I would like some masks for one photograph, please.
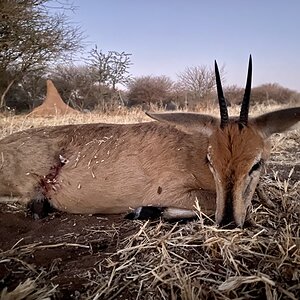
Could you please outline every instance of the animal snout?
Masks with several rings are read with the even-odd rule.
[[[239,228],[243,228],[244,224],[244,222],[240,223],[242,222],[236,222],[235,219],[231,218],[228,218],[226,215],[222,220],[220,224],[218,225],[221,227],[228,229],[233,229],[237,227]]]
[[[231,228],[240,227],[238,228],[243,228],[246,214],[238,207],[234,207],[234,203],[232,199],[232,197],[228,197],[223,212],[221,219],[222,220],[217,223],[222,227]]]

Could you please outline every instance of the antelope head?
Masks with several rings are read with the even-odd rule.
[[[224,225],[233,222],[239,227],[243,227],[251,202],[262,168],[270,153],[270,142],[268,138],[274,133],[278,133],[294,128],[300,120],[300,107],[297,107],[271,112],[252,119],[248,117],[252,75],[252,60],[250,55],[246,86],[239,117],[235,117],[229,118],[227,107],[224,95],[217,63],[215,61],[215,70],[217,91],[220,111],[220,119],[207,115],[188,113],[154,114],[149,114],[152,118],[172,124],[188,133],[206,135],[208,140],[207,157],[207,164],[214,178],[216,190],[216,208],[215,215],[217,224]]]
[[[250,96],[251,92],[252,70],[252,59],[250,55],[246,86],[239,117],[230,119],[228,115],[227,107],[223,91],[218,67],[215,60],[215,71],[217,91],[220,111],[220,123],[219,127],[212,131],[209,140],[209,145],[207,155],[208,164],[215,180],[217,197],[216,200],[216,222],[221,225],[234,221],[237,226],[243,226],[255,189],[258,183],[261,170],[264,163],[267,159],[269,155],[270,147],[267,137],[262,128],[255,127],[255,122],[249,121],[248,117]]]

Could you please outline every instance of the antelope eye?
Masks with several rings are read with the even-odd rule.
[[[263,162],[262,161],[261,159],[260,161],[254,164],[249,172],[249,176],[250,175],[255,171],[259,170],[261,167]]]

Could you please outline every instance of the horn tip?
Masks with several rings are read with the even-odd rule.
[[[216,60],[214,61],[215,73],[218,74],[219,72],[219,70],[218,65]]]

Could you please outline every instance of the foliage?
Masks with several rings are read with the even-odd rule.
[[[48,4],[50,0],[29,0],[25,1],[11,0],[4,0],[0,2],[1,17],[0,15],[0,76],[1,80],[0,93],[1,96],[0,107],[5,107],[5,97],[12,85],[19,82],[24,76],[45,69],[48,64],[61,58],[68,59],[76,51],[80,48],[82,35],[78,27],[69,26],[67,17],[62,13],[51,14]],[[59,4],[62,10],[72,8],[66,4],[60,1]]]
[[[89,55],[88,62],[93,72],[94,80],[98,82],[99,85],[103,85],[111,87],[115,91],[117,83],[123,85],[129,82],[130,76],[128,69],[131,64],[130,58],[131,54],[123,52],[111,51],[106,52],[105,54],[102,50],[98,50],[96,45],[95,48],[90,51]]]
[[[89,100],[91,96],[91,91],[93,88],[93,83],[94,83],[91,72],[90,73],[90,68],[84,65],[79,66],[69,65],[59,65],[54,68],[50,71],[50,76],[59,92],[62,98],[69,104],[75,108],[79,109],[90,108],[88,104]]]
[[[299,101],[300,97],[299,93],[297,93],[276,83],[270,84],[272,83],[267,83],[269,84],[264,84],[259,86],[252,89],[252,94],[251,101],[256,104],[267,103],[286,104],[291,102],[295,102]]]
[[[242,102],[244,93],[244,89],[243,87],[239,87],[236,85],[232,85],[224,88],[224,94],[229,105],[234,104],[240,105]]]
[[[194,108],[195,106],[210,102],[216,97],[214,96],[215,90],[215,76],[213,68],[209,68],[205,65],[198,65],[200,66],[186,67],[184,71],[178,74],[178,80],[176,86],[176,92],[179,98],[181,98],[179,101],[181,104],[183,101],[182,97],[184,97],[185,106],[189,106],[190,108]],[[223,79],[224,67],[223,65],[220,69],[221,78]]]
[[[294,91],[287,88],[283,87],[276,83],[268,83],[252,88],[251,95],[251,105],[262,104],[268,105],[269,104],[295,104],[300,103],[300,94]],[[226,98],[231,104],[235,104],[240,105],[242,101],[244,92],[244,88],[238,87],[234,85],[233,86],[229,86],[224,89],[224,93]]]
[[[127,98],[128,96],[127,105],[129,107],[136,105],[141,105],[146,108],[151,104],[160,104],[164,106],[171,101],[172,97],[173,81],[169,77],[163,76],[140,76],[142,77],[137,77],[133,80],[127,85],[128,91]]]

